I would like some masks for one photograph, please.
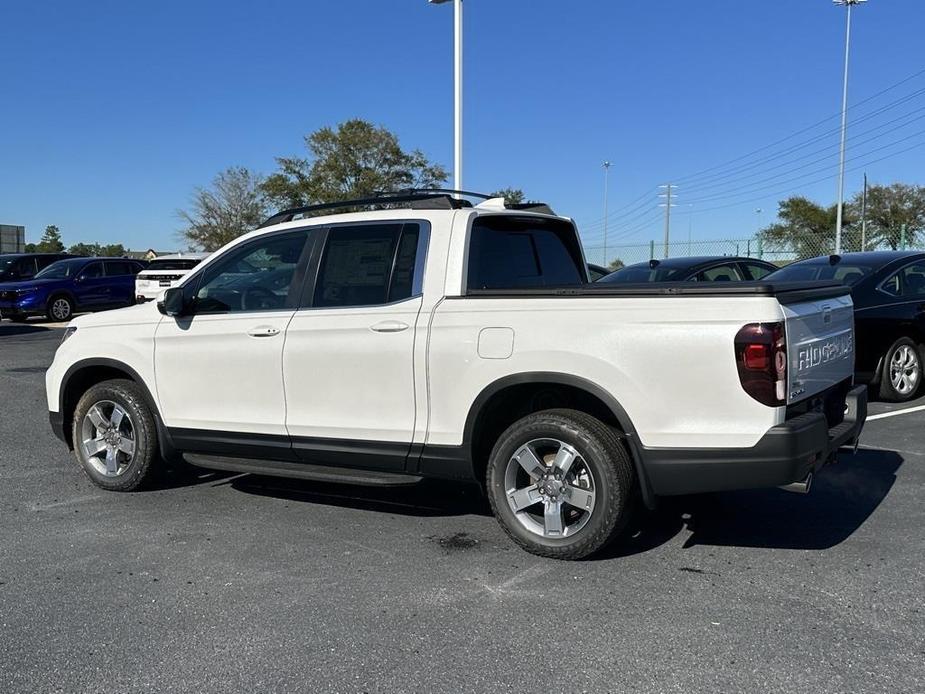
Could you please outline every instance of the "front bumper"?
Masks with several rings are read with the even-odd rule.
[[[652,491],[658,495],[674,495],[780,486],[803,480],[811,473],[816,472],[833,458],[840,447],[856,445],[867,416],[867,386],[856,386],[848,392],[845,399],[846,411],[842,422],[830,428],[823,413],[817,412],[802,414],[770,429],[753,447],[746,449],[736,448],[692,449],[642,448],[642,459]]]

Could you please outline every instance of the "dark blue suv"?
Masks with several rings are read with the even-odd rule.
[[[14,321],[23,321],[30,315],[46,315],[50,320],[59,321],[69,320],[75,311],[92,311],[127,306],[134,303],[135,275],[144,268],[143,262],[123,258],[74,258],[55,262],[37,274],[31,280],[0,285],[0,314]]]

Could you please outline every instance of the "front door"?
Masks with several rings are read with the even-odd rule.
[[[301,294],[308,231],[274,233],[245,243],[208,264],[183,285],[189,308],[182,317],[166,317],[159,323],[155,337],[155,365],[157,390],[164,422],[180,449],[228,455],[291,458],[291,449],[285,425],[285,402],[282,372],[282,356],[285,332]]]
[[[397,470],[404,469],[415,425],[414,350],[415,326],[422,301],[420,289],[428,234],[424,222],[391,222],[334,226],[327,230],[314,284],[288,327],[283,363],[286,384],[287,426],[297,456],[310,463]]]
[[[102,262],[98,261],[87,264],[82,268],[73,285],[76,300],[79,307],[96,307],[105,306],[109,301],[109,286],[108,281],[105,277]]]

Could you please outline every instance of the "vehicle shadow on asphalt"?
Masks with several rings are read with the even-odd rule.
[[[467,515],[491,515],[489,506],[477,485],[430,480],[424,480],[409,484],[389,486],[365,486],[326,482],[268,477],[248,474],[236,477],[228,483],[237,491],[263,496],[267,496],[300,502],[328,505],[422,517],[437,517]]]
[[[46,332],[52,329],[40,325],[16,323],[0,323],[0,337],[22,335]]]
[[[613,558],[648,551],[672,539],[685,529],[692,533],[683,544],[684,548],[702,545],[814,550],[828,549],[846,540],[858,529],[885,499],[896,480],[896,473],[904,459],[895,451],[862,449],[856,455],[842,454],[836,464],[828,466],[816,476],[809,494],[801,495],[777,489],[766,489],[665,498],[657,511],[639,515],[627,534],[599,558]]]

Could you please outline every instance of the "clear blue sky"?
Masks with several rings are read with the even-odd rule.
[[[270,173],[276,156],[303,153],[302,135],[352,117],[366,118],[396,131],[403,143],[452,168],[452,6],[429,6],[425,0],[355,0],[351,2],[170,0],[147,2],[6,2],[0,10],[0,162],[0,222],[27,225],[27,239],[36,241],[47,223],[60,226],[66,244],[82,241],[121,242],[132,248],[177,248],[177,208],[187,206],[192,189],[231,164]],[[604,158],[611,160],[610,244],[661,239],[654,187],[667,181],[680,181],[675,233],[687,237],[687,211],[692,210],[694,238],[748,237],[758,226],[757,207],[767,224],[782,192],[791,189],[830,204],[835,197],[837,118],[730,166],[691,176],[779,140],[839,112],[845,13],[826,0],[734,1],[466,0],[465,111],[466,188],[480,190],[515,185],[583,223],[589,246],[600,242]],[[925,68],[923,0],[872,0],[855,11],[850,101],[862,101]],[[849,169],[864,165],[873,181],[925,182],[925,146],[896,154],[925,140],[925,73],[854,109],[857,118],[893,105],[854,127]],[[849,172],[848,192],[860,188],[861,170]]]

